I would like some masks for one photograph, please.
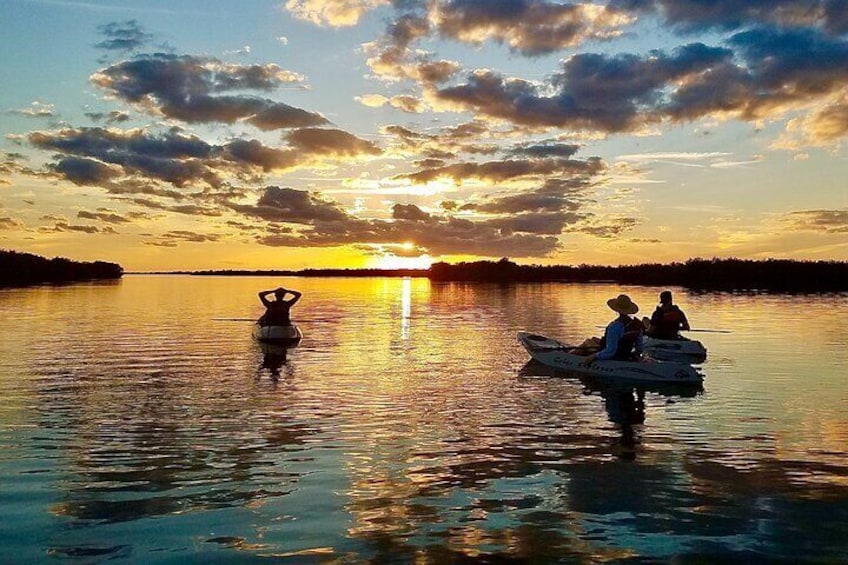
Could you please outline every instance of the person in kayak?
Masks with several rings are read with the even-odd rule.
[[[628,295],[622,294],[617,297],[607,301],[607,306],[620,315],[608,324],[599,345],[600,350],[587,356],[584,362],[587,366],[597,360],[619,360],[630,361],[640,358],[643,351],[643,335],[644,327],[641,321],[635,319],[631,316],[639,311],[638,305],[633,302]]]
[[[259,325],[273,325],[286,326],[291,325],[290,309],[300,298],[303,295],[298,291],[286,289],[281,287],[274,290],[261,291],[258,295],[260,300],[266,308],[266,312],[259,318]],[[271,294],[275,295],[275,300],[272,301],[265,297]],[[285,298],[288,294],[292,295],[292,298]]]
[[[677,305],[673,304],[673,299],[671,291],[665,290],[659,294],[660,302],[651,317],[647,333],[651,337],[662,339],[680,339],[679,330],[690,330],[689,323],[684,313]]]

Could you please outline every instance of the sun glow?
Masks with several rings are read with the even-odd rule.
[[[404,257],[391,254],[387,254],[379,257],[375,257],[372,261],[371,268],[388,269],[428,269],[434,260],[428,255],[423,255],[415,257]]]

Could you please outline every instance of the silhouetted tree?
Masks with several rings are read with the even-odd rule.
[[[7,250],[0,250],[0,286],[24,286],[43,283],[56,283],[103,279],[117,279],[123,275],[123,268],[118,264],[100,261],[90,262],[78,262],[60,257],[49,259],[37,255]]]

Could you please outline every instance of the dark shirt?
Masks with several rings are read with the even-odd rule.
[[[285,301],[269,301],[266,307],[266,311],[261,320],[261,323],[268,325],[291,325],[290,311],[291,307],[289,303]]]
[[[684,314],[677,305],[671,305],[667,307],[660,305],[656,309],[651,318],[652,331],[651,336],[660,339],[675,339],[679,337],[679,332],[686,319]]]

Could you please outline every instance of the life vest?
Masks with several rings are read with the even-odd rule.
[[[625,325],[625,332],[617,345],[616,352],[612,358],[613,360],[628,361],[633,360],[636,356],[634,351],[637,340],[644,330],[644,326],[640,320],[631,318]],[[606,348],[606,331],[600,341],[600,351]]]
[[[652,318],[652,323],[654,327],[653,336],[662,339],[675,339],[685,318],[677,305],[672,305],[667,309],[658,306]]]

